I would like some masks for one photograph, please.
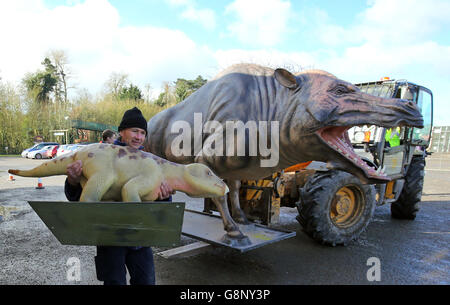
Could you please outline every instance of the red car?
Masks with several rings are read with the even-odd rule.
[[[54,158],[56,156],[57,150],[59,147],[59,145],[56,145],[52,150],[51,154],[51,158]]]
[[[60,145],[55,145],[53,148],[45,152],[44,155],[45,158],[54,158],[56,156],[57,150],[59,146]]]

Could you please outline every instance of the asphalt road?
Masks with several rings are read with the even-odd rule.
[[[331,247],[319,245],[304,234],[295,219],[296,209],[282,208],[280,228],[298,232],[295,237],[244,253],[222,248],[210,248],[194,256],[167,259],[155,254],[157,284],[164,285],[218,284],[222,285],[258,284],[279,285],[302,284],[450,284],[450,259],[449,255],[450,233],[450,155],[433,155],[427,162],[424,191],[419,213],[414,221],[391,219],[389,205],[378,207],[373,220],[359,239],[346,246]],[[28,205],[25,200],[65,200],[63,193],[63,176],[43,178],[45,190],[35,190],[36,179],[16,177],[16,181],[10,183],[6,170],[13,167],[30,168],[42,161],[13,158],[0,158],[0,207],[10,211],[0,223],[0,284],[102,284],[96,280],[93,259],[95,247],[62,246]],[[68,260],[72,257],[79,259],[81,266],[81,280],[68,280]],[[193,239],[182,237],[182,244],[193,243]],[[188,201],[187,207],[198,206],[198,201]],[[185,199],[184,194],[176,194],[174,200]],[[167,249],[152,248],[157,253]]]

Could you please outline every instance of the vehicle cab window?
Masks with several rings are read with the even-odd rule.
[[[414,128],[413,135],[413,143],[419,144],[423,144],[430,141],[430,137],[432,122],[432,95],[428,92],[422,89],[420,89],[418,95],[417,104],[423,117],[424,121],[424,128],[420,129],[418,128]]]

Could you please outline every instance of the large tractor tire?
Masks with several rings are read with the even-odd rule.
[[[376,204],[375,197],[375,189],[373,185],[363,185],[358,178],[348,173],[340,171],[329,171],[327,172],[317,172],[309,178],[305,185],[300,191],[301,200],[297,205],[299,215],[296,217],[306,234],[320,243],[333,246],[338,245],[346,245],[351,241],[357,239],[367,226],[372,218]]]
[[[414,156],[412,160],[407,173],[405,177],[405,181],[403,189],[397,201],[391,204],[391,215],[393,218],[402,219],[414,220],[419,209],[419,203],[421,200],[424,180],[424,176],[425,160],[424,156]]]

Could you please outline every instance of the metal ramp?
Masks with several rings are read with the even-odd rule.
[[[294,237],[296,233],[272,228],[254,223],[247,225],[238,224],[241,232],[249,238],[250,244],[243,245],[235,244],[231,244],[224,240],[224,236],[226,233],[223,228],[222,217],[212,214],[204,213],[197,211],[185,209],[182,230],[182,234],[189,237],[214,245],[230,248],[241,252],[245,252],[254,249],[273,243],[289,238]]]

